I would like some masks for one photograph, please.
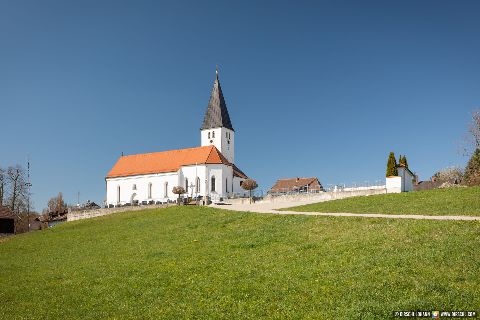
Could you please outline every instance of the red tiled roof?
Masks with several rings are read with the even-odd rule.
[[[105,178],[123,177],[127,176],[173,172],[178,171],[181,166],[200,164],[219,164],[232,165],[228,161],[214,145],[208,146],[151,153],[122,156],[113,167]],[[233,165],[234,173],[237,168],[238,175],[242,175],[246,177],[240,170]]]
[[[281,179],[277,180],[273,187],[270,190],[270,192],[285,192],[297,190],[297,189],[308,185],[310,189],[311,188],[322,190],[323,189],[317,177],[310,178],[291,178]]]

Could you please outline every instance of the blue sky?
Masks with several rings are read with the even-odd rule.
[[[75,203],[78,190],[82,201],[91,200],[102,203],[105,193],[105,176],[122,152],[130,154],[197,146],[200,142],[199,131],[215,75],[215,65],[220,64],[220,79],[236,134],[236,164],[266,189],[279,177],[316,176],[325,184],[373,181],[383,177],[389,151],[407,155],[411,168],[425,180],[441,167],[466,164],[467,159],[460,154],[458,145],[465,133],[471,111],[480,105],[480,1],[190,1],[0,1],[0,115],[1,131],[0,166],[24,164],[28,154],[31,160],[34,206],[40,211],[51,196],[61,191],[69,203]]]

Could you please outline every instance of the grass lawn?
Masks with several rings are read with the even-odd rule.
[[[46,230],[16,236],[0,242],[0,319],[182,319],[187,318],[214,319],[302,318],[321,319],[389,319],[394,310],[480,310],[480,223],[475,221],[427,221],[257,214],[226,211],[212,208],[190,207],[171,208],[122,213],[89,220],[70,222]]]
[[[480,216],[480,187],[472,187],[468,188],[460,188],[438,189],[414,192],[356,197],[318,203],[289,208],[282,210],[306,212],[337,212],[360,213],[404,214],[441,215],[463,215]]]

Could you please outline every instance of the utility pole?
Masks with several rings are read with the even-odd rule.
[[[27,188],[27,215],[28,231],[30,231],[30,189],[32,185],[30,181],[30,164],[29,157],[27,157],[27,182],[25,185]]]

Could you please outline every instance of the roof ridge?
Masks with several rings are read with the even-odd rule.
[[[171,152],[181,151],[197,149],[206,148],[211,147],[209,146],[200,146],[198,147],[193,147],[178,149],[167,150],[161,151],[152,152],[144,153],[131,154],[127,155],[123,155],[122,157],[128,157],[133,156],[146,155],[162,153]]]

